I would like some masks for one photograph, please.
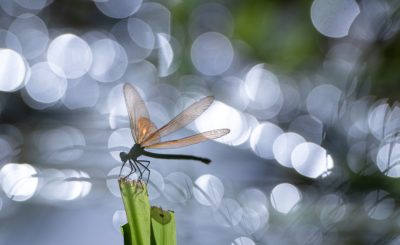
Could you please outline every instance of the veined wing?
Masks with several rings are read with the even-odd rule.
[[[170,134],[178,130],[187,125],[193,121],[198,117],[211,105],[215,97],[209,96],[204,98],[196,102],[191,105],[165,125],[157,131],[152,134],[141,143],[142,146],[146,147],[154,144],[159,142],[160,138]]]
[[[149,120],[151,119],[142,117],[140,118],[139,118],[137,122],[138,134],[138,139],[137,143],[142,145],[142,141],[147,138],[155,132],[157,131],[157,129],[154,123]],[[158,142],[160,141],[160,137],[155,137],[155,141]]]
[[[132,135],[136,143],[140,143],[144,139],[148,137],[156,131],[158,131],[154,124],[150,121],[148,111],[143,100],[137,91],[132,85],[128,84],[124,84],[123,89],[125,101],[127,107]]]
[[[207,140],[214,139],[221,137],[229,133],[231,131],[228,129],[217,129],[215,130],[208,131],[201,133],[197,134],[183,138],[180,139],[163,142],[153,144],[145,147],[146,148],[160,149],[171,148],[178,148],[187,146],[199,143]]]

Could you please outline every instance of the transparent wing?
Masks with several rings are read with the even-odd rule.
[[[138,135],[137,143],[142,145],[142,141],[147,138],[155,132],[157,131],[157,129],[154,123],[149,120],[149,118],[140,117],[137,123]],[[160,140],[160,138],[159,137],[155,137],[154,140],[154,142],[159,142]]]
[[[143,141],[141,145],[145,147],[153,144],[159,142],[160,138],[168,135],[178,130],[187,125],[193,121],[198,117],[211,105],[214,100],[214,97],[208,96],[196,102],[191,105],[165,125],[151,135]]]
[[[123,89],[125,101],[127,107],[132,135],[136,143],[140,143],[144,139],[148,137],[156,131],[158,131],[154,124],[150,121],[148,112],[144,102],[137,91],[132,85],[128,84],[124,84]]]
[[[231,131],[228,129],[215,129],[217,130],[213,130],[201,133],[180,139],[163,142],[153,144],[146,147],[147,148],[159,149],[172,148],[178,148],[187,146],[199,143],[207,140],[214,139],[221,137],[229,133]]]

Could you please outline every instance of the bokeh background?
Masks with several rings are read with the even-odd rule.
[[[400,109],[399,105],[400,59],[400,4],[397,0],[219,1],[172,0],[155,2],[134,0],[0,0],[0,244],[64,245],[71,244],[124,244],[119,226],[126,221],[117,183],[120,166],[119,151],[128,151],[133,144],[122,93],[122,83],[130,83],[137,88],[145,100],[154,123],[160,127],[191,103],[206,95],[215,95],[216,101],[198,120],[169,138],[176,138],[215,128],[231,128],[231,134],[215,141],[162,152],[192,154],[211,158],[213,162],[208,166],[195,162],[152,159],[149,193],[152,204],[176,211],[178,244],[231,244],[238,245],[271,244],[400,244],[400,165]]]

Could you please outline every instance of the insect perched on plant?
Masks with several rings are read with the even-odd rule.
[[[137,160],[141,155],[155,158],[168,159],[195,160],[206,164],[210,163],[210,159],[190,155],[170,154],[160,154],[146,151],[147,148],[159,149],[172,148],[178,148],[195,144],[211,139],[215,139],[223,136],[229,133],[230,129],[218,129],[204,132],[183,138],[179,139],[161,142],[161,138],[170,134],[182,128],[192,122],[204,112],[214,101],[214,97],[210,96],[203,98],[199,101],[194,103],[162,127],[158,129],[151,121],[146,107],[141,97],[134,87],[128,84],[124,84],[123,89],[125,100],[129,116],[131,130],[135,143],[128,153],[121,152],[120,157],[123,163],[120,172],[120,176],[125,165],[128,161],[130,168],[130,173],[123,178],[127,178],[138,170],[140,174],[138,179],[142,179],[143,173],[148,172],[147,181],[150,179],[150,172],[149,167],[150,161],[144,160]],[[142,172],[141,166],[144,170]]]

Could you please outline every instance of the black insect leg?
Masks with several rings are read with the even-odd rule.
[[[135,166],[131,160],[127,160],[129,161],[129,164],[131,169],[130,173],[124,178],[127,178],[131,175],[136,172],[136,170]]]
[[[147,171],[148,172],[147,183],[148,184],[150,178],[150,174],[151,172],[149,168],[148,167],[150,163],[150,161],[144,160],[137,160],[140,165],[144,167],[144,171],[143,172]],[[146,164],[143,163],[148,163]]]
[[[142,180],[143,174],[143,173],[138,165],[138,164],[137,160],[133,160],[134,165],[135,165],[138,170],[140,174],[138,178],[138,180]]]
[[[123,162],[123,164],[121,168],[120,167],[119,177],[121,177],[122,173],[122,171],[127,161]]]

